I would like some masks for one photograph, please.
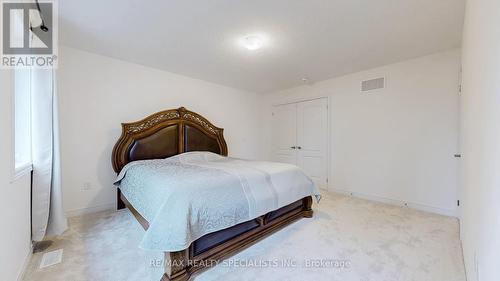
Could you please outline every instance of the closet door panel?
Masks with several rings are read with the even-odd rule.
[[[297,165],[303,169],[316,183],[319,187],[327,188],[327,168],[328,164],[327,155],[327,139],[328,129],[327,98],[323,98],[314,100],[297,103]]]
[[[296,147],[297,127],[297,108],[296,104],[288,104],[274,107],[273,114],[273,122],[272,126],[273,130],[272,134],[273,160],[279,162],[297,165],[296,149],[293,148]]]

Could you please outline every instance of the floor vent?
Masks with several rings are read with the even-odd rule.
[[[61,263],[62,259],[63,249],[58,249],[60,250],[57,250],[45,253],[42,258],[39,268],[43,268],[51,266],[56,264]]]

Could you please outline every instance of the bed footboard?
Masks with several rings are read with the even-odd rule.
[[[310,218],[313,216],[312,203],[312,197],[306,197],[302,199],[275,211],[269,213],[253,220],[258,226],[242,233],[233,236],[223,241],[214,241],[215,244],[201,252],[196,250],[196,242],[191,244],[189,248],[182,251],[165,253],[165,273],[160,281],[183,281],[188,280],[195,274],[202,270],[216,265],[226,258],[235,254],[296,221],[301,218]],[[220,231],[221,232],[230,232],[236,230],[239,225]],[[197,240],[202,240],[205,236]]]

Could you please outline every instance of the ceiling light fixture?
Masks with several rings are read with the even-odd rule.
[[[249,50],[257,50],[263,47],[264,43],[264,41],[262,37],[255,35],[248,35],[243,38],[241,44],[242,42],[243,47],[244,47]]]

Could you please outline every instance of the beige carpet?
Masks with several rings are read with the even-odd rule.
[[[456,219],[382,204],[331,193],[325,193],[320,205],[315,205],[315,216],[311,219],[304,219],[265,239],[225,262],[196,276],[194,280],[314,280],[365,281],[465,281],[461,249],[458,233],[458,223]],[[89,280],[96,281],[152,280],[159,281],[163,268],[154,266],[155,262],[161,262],[162,254],[140,250],[137,246],[144,231],[128,211],[98,213],[91,216],[78,217],[70,219],[70,229],[55,242],[48,251],[63,248],[63,263],[38,270],[42,254],[34,254],[24,280],[71,281]]]

